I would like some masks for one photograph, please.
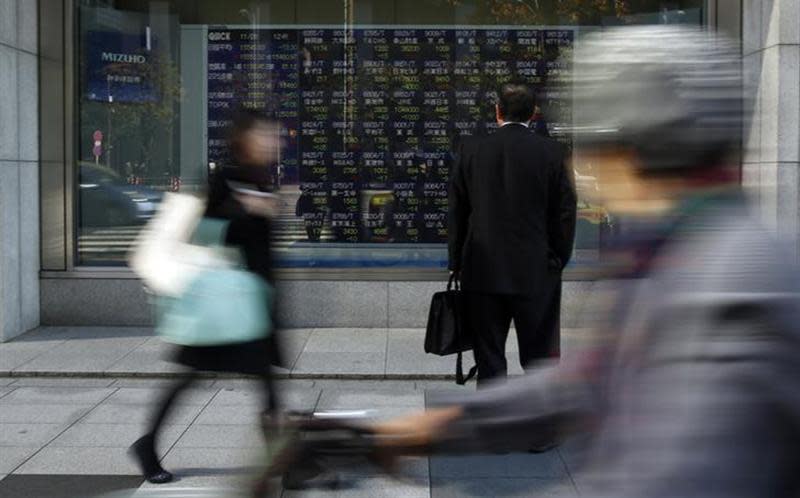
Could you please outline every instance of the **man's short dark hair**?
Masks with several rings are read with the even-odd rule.
[[[498,89],[498,105],[502,116],[505,121],[516,122],[525,122],[531,120],[534,114],[535,100],[534,94],[530,87],[522,83],[513,82],[504,84]]]

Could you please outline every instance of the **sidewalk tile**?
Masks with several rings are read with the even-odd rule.
[[[275,381],[275,384],[280,392],[286,392],[316,389],[315,380],[309,379],[280,379]]]
[[[314,381],[314,387],[324,390],[329,389],[351,392],[358,392],[381,391],[404,392],[414,391],[416,388],[413,380],[386,380],[382,379],[374,380],[329,379],[321,379]]]
[[[157,359],[150,361],[142,358],[149,355],[142,353],[137,353],[131,358],[126,358],[111,365],[106,370],[107,372],[118,375],[129,375],[152,374],[168,376],[170,374],[183,373],[184,368],[171,362]]]
[[[284,363],[290,367],[294,364],[305,346],[307,341],[314,329],[288,329],[279,331],[278,336]]]
[[[11,342],[0,344],[0,371],[9,372],[14,370],[37,357],[51,350],[65,341],[63,340],[55,341],[29,342]]]
[[[283,498],[430,498],[430,492],[427,482],[409,483],[386,477],[374,477],[372,478],[361,478],[350,483],[353,487],[344,487],[333,490],[321,488],[296,491],[284,491]]]
[[[72,426],[52,442],[48,447],[92,447],[127,448],[145,432],[145,424],[131,424],[127,423],[109,424],[78,423]],[[158,448],[163,450],[172,446],[186,429],[187,425],[164,425],[159,437]]]
[[[4,447],[2,450],[2,458],[0,458],[0,474],[10,474],[15,468],[21,464],[27,459],[36,453],[39,448],[35,447]]]
[[[215,397],[212,403],[214,406],[235,405],[262,406],[264,403],[264,389],[261,383],[256,383],[252,388],[230,389],[232,388],[221,389]],[[281,388],[278,386],[277,393],[279,403],[297,409],[301,409],[314,406],[319,396],[320,390],[309,386],[302,388]]]
[[[148,389],[167,388],[172,387],[177,380],[173,378],[120,378],[113,383],[111,387],[120,388],[131,388]],[[212,388],[216,381],[213,379],[198,379],[193,382],[191,388],[203,389]]]
[[[315,329],[308,340],[305,347],[304,352],[327,352],[360,353],[384,353],[386,348],[387,329],[380,328],[374,329],[343,329]]]
[[[263,406],[265,396],[262,389],[221,389],[218,393],[213,402],[213,406],[228,406],[232,405],[237,406],[255,406],[259,407]],[[287,397],[291,395],[291,391],[283,391],[280,395]]]
[[[425,331],[420,329],[390,329],[388,336],[388,345],[396,351],[420,352],[424,354]]]
[[[192,425],[257,425],[259,421],[259,416],[262,411],[262,407],[255,405],[218,405],[213,403],[204,408]]]
[[[97,338],[70,340],[60,345],[54,350],[47,351],[29,362],[15,369],[15,371],[24,372],[42,371],[51,372],[103,372],[145,341],[145,337],[112,337],[110,338]]]
[[[67,427],[63,424],[4,423],[0,425],[0,447],[5,447],[13,446],[20,447],[34,447],[38,449],[49,442],[63,430]],[[2,448],[0,453],[4,453],[5,448]]]
[[[108,387],[115,383],[115,379],[109,378],[71,378],[49,377],[21,377],[14,383],[14,387],[48,387],[71,388],[85,387],[86,388],[101,388]]]
[[[569,481],[546,479],[498,478],[475,479],[467,477],[463,477],[456,480],[452,479],[441,480],[436,478],[433,479],[431,489],[431,498],[467,498],[472,497],[479,498],[490,497],[517,498],[541,497],[552,498],[578,498],[578,493]]]
[[[86,448],[68,447],[46,447],[16,470],[15,474],[66,474],[89,475],[137,475],[139,471],[132,460],[128,456],[124,448],[102,448],[90,447]]]
[[[151,404],[145,405],[117,404],[103,403],[91,411],[81,422],[91,424],[108,424],[123,423],[134,424],[143,423],[149,420],[152,416],[155,406]],[[167,423],[171,424],[184,425],[190,424],[203,407],[199,405],[189,405],[178,403],[172,410]]]
[[[397,329],[390,331],[388,339],[387,360],[387,374],[403,374],[412,375],[416,374],[439,375],[453,375],[455,371],[455,356],[442,357],[424,353],[424,332],[416,329]],[[472,353],[466,353],[464,363],[468,367],[473,364]]]
[[[250,390],[260,392],[262,388],[262,382],[258,379],[221,379],[213,382],[213,387],[219,389],[246,390]],[[295,389],[310,389],[314,387],[315,381],[310,379],[279,379],[274,382],[279,391],[287,391]]]
[[[222,472],[247,473],[265,464],[265,450],[261,448],[181,448],[175,447],[169,451],[162,461],[165,468],[169,469],[182,477],[210,475],[218,475]]]
[[[130,497],[144,480],[140,475],[50,475],[40,474],[36,475],[12,474],[0,483],[0,498],[60,498],[117,497]],[[136,494],[137,498],[142,498],[140,494]]]
[[[411,377],[421,375],[454,375],[455,371],[455,356],[440,357],[433,355],[427,355],[423,352],[406,352],[393,350],[391,345],[388,352],[386,370],[387,375],[403,375]],[[464,367],[469,368],[471,364],[471,358],[464,361]]]
[[[415,349],[424,350],[424,342],[426,331],[425,329],[415,328],[393,328],[388,330],[389,339],[399,339],[403,341],[408,341]]]
[[[194,424],[180,438],[174,448],[265,448],[265,443],[263,433],[257,424],[247,425],[202,425]]]
[[[368,374],[379,375],[384,375],[385,352],[375,353],[360,353],[346,352],[342,353],[324,352],[308,352],[304,351],[300,356],[291,374],[334,374],[364,375]]]
[[[430,478],[428,457],[410,457],[402,459],[397,462],[397,476],[401,479],[408,479],[416,482],[420,480],[427,482]],[[370,478],[381,477],[381,470],[375,466],[370,464],[359,465],[352,467],[343,469],[338,473],[346,479],[358,477],[366,477]]]
[[[226,425],[237,426],[241,425],[252,426],[257,426],[260,421],[260,416],[263,411],[263,407],[259,404],[235,405],[224,405],[211,403],[204,409],[193,425]],[[316,398],[305,397],[305,403],[299,403],[297,399],[293,404],[284,399],[280,401],[282,408],[287,410],[302,411],[312,411],[316,403]]]
[[[318,407],[319,410],[334,409],[363,409],[393,407],[403,407],[418,408],[422,409],[424,406],[424,393],[419,391],[401,392],[386,391],[354,392],[338,390],[326,390],[323,391]]]
[[[320,395],[320,389],[314,388],[308,388],[304,389],[291,389],[283,391],[281,393],[278,401],[284,409],[305,411],[314,409],[318,402]]]
[[[236,406],[248,408],[259,412],[263,409],[264,403],[264,395],[259,385],[255,385],[256,389],[224,389],[220,390],[208,407],[209,409],[228,406]],[[320,389],[308,388],[302,389],[279,389],[278,394],[278,403],[284,408],[292,410],[309,410],[315,407],[320,394]]]
[[[473,380],[462,386],[457,385],[454,380],[419,380],[415,382],[416,389],[428,392],[435,392],[450,391],[462,393],[471,392],[476,390],[476,384],[473,378]]]
[[[153,335],[152,329],[148,328],[138,327],[96,326],[61,326],[51,327],[47,326],[38,328],[15,339],[14,342],[20,341],[25,342],[35,342],[59,340],[73,340],[82,341],[99,339],[132,338],[138,337],[147,338]]]
[[[107,368],[107,372],[118,373],[126,373],[130,372],[139,373],[171,373],[180,372],[186,370],[184,367],[169,360],[175,351],[175,346],[166,343],[157,337],[150,337],[143,343],[115,362]]]
[[[537,454],[480,455],[452,457],[438,457],[430,459],[431,477],[456,479],[470,478],[567,478],[567,472],[560,457],[555,450],[547,453]]]
[[[149,405],[158,401],[166,394],[167,389],[163,388],[120,388],[104,402],[108,404],[120,404]],[[217,389],[197,389],[191,388],[179,394],[178,403],[188,405],[204,405],[208,403],[218,391]]]
[[[233,472],[228,469],[217,471],[213,469],[202,469],[193,472],[189,475],[176,474],[174,481],[164,484],[153,484],[146,482],[139,487],[140,492],[136,494],[131,498],[143,498],[151,496],[159,496],[154,493],[156,489],[163,495],[178,498],[182,496],[189,497],[194,494],[207,493],[211,490],[219,491],[216,495],[207,494],[210,496],[217,496],[229,498],[246,498],[246,492],[252,485],[252,472],[243,471],[239,472]],[[281,498],[282,489],[277,485],[266,495],[259,498]]]
[[[48,387],[19,387],[12,393],[3,398],[3,403],[34,404],[38,404],[42,403],[49,404],[65,404],[88,405],[96,404],[102,401],[116,390],[109,388],[70,388]]]
[[[47,342],[54,343],[75,338],[76,336],[76,330],[71,327],[40,327],[15,338],[9,343],[2,345],[25,343],[43,343]]]
[[[3,404],[0,399],[0,423],[54,423],[65,424],[74,422],[90,411],[92,407],[91,405],[59,404]]]

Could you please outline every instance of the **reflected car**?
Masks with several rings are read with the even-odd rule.
[[[80,166],[79,187],[79,208],[81,224],[85,227],[95,227],[141,225],[153,218],[164,193],[142,185],[130,185],[125,179],[109,168],[99,165],[81,162]]]

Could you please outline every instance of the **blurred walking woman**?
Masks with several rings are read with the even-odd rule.
[[[231,164],[211,173],[209,192],[205,217],[229,221],[225,239],[225,245],[240,248],[247,269],[272,284],[270,242],[271,221],[276,215],[279,208],[277,197],[270,195],[273,189],[271,168],[278,161],[280,142],[278,126],[254,111],[246,111],[235,117],[230,136]],[[265,415],[275,412],[278,406],[270,375],[270,364],[279,364],[278,346],[273,333],[266,338],[214,346],[180,346],[174,358],[176,362],[189,368],[191,373],[168,389],[158,403],[150,421],[147,433],[133,444],[131,451],[147,480],[152,483],[167,483],[174,477],[160,465],[157,450],[159,432],[180,394],[190,386],[198,372],[220,372],[256,375],[263,380]]]

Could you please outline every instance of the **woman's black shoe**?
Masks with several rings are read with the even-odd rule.
[[[149,435],[145,435],[131,445],[129,452],[136,461],[145,479],[149,482],[155,484],[161,484],[169,482],[173,480],[173,475],[162,467],[159,462],[155,451],[154,438]]]
[[[149,482],[153,484],[164,484],[173,481],[173,474],[163,469],[162,470],[153,474],[145,474],[145,479]]]

